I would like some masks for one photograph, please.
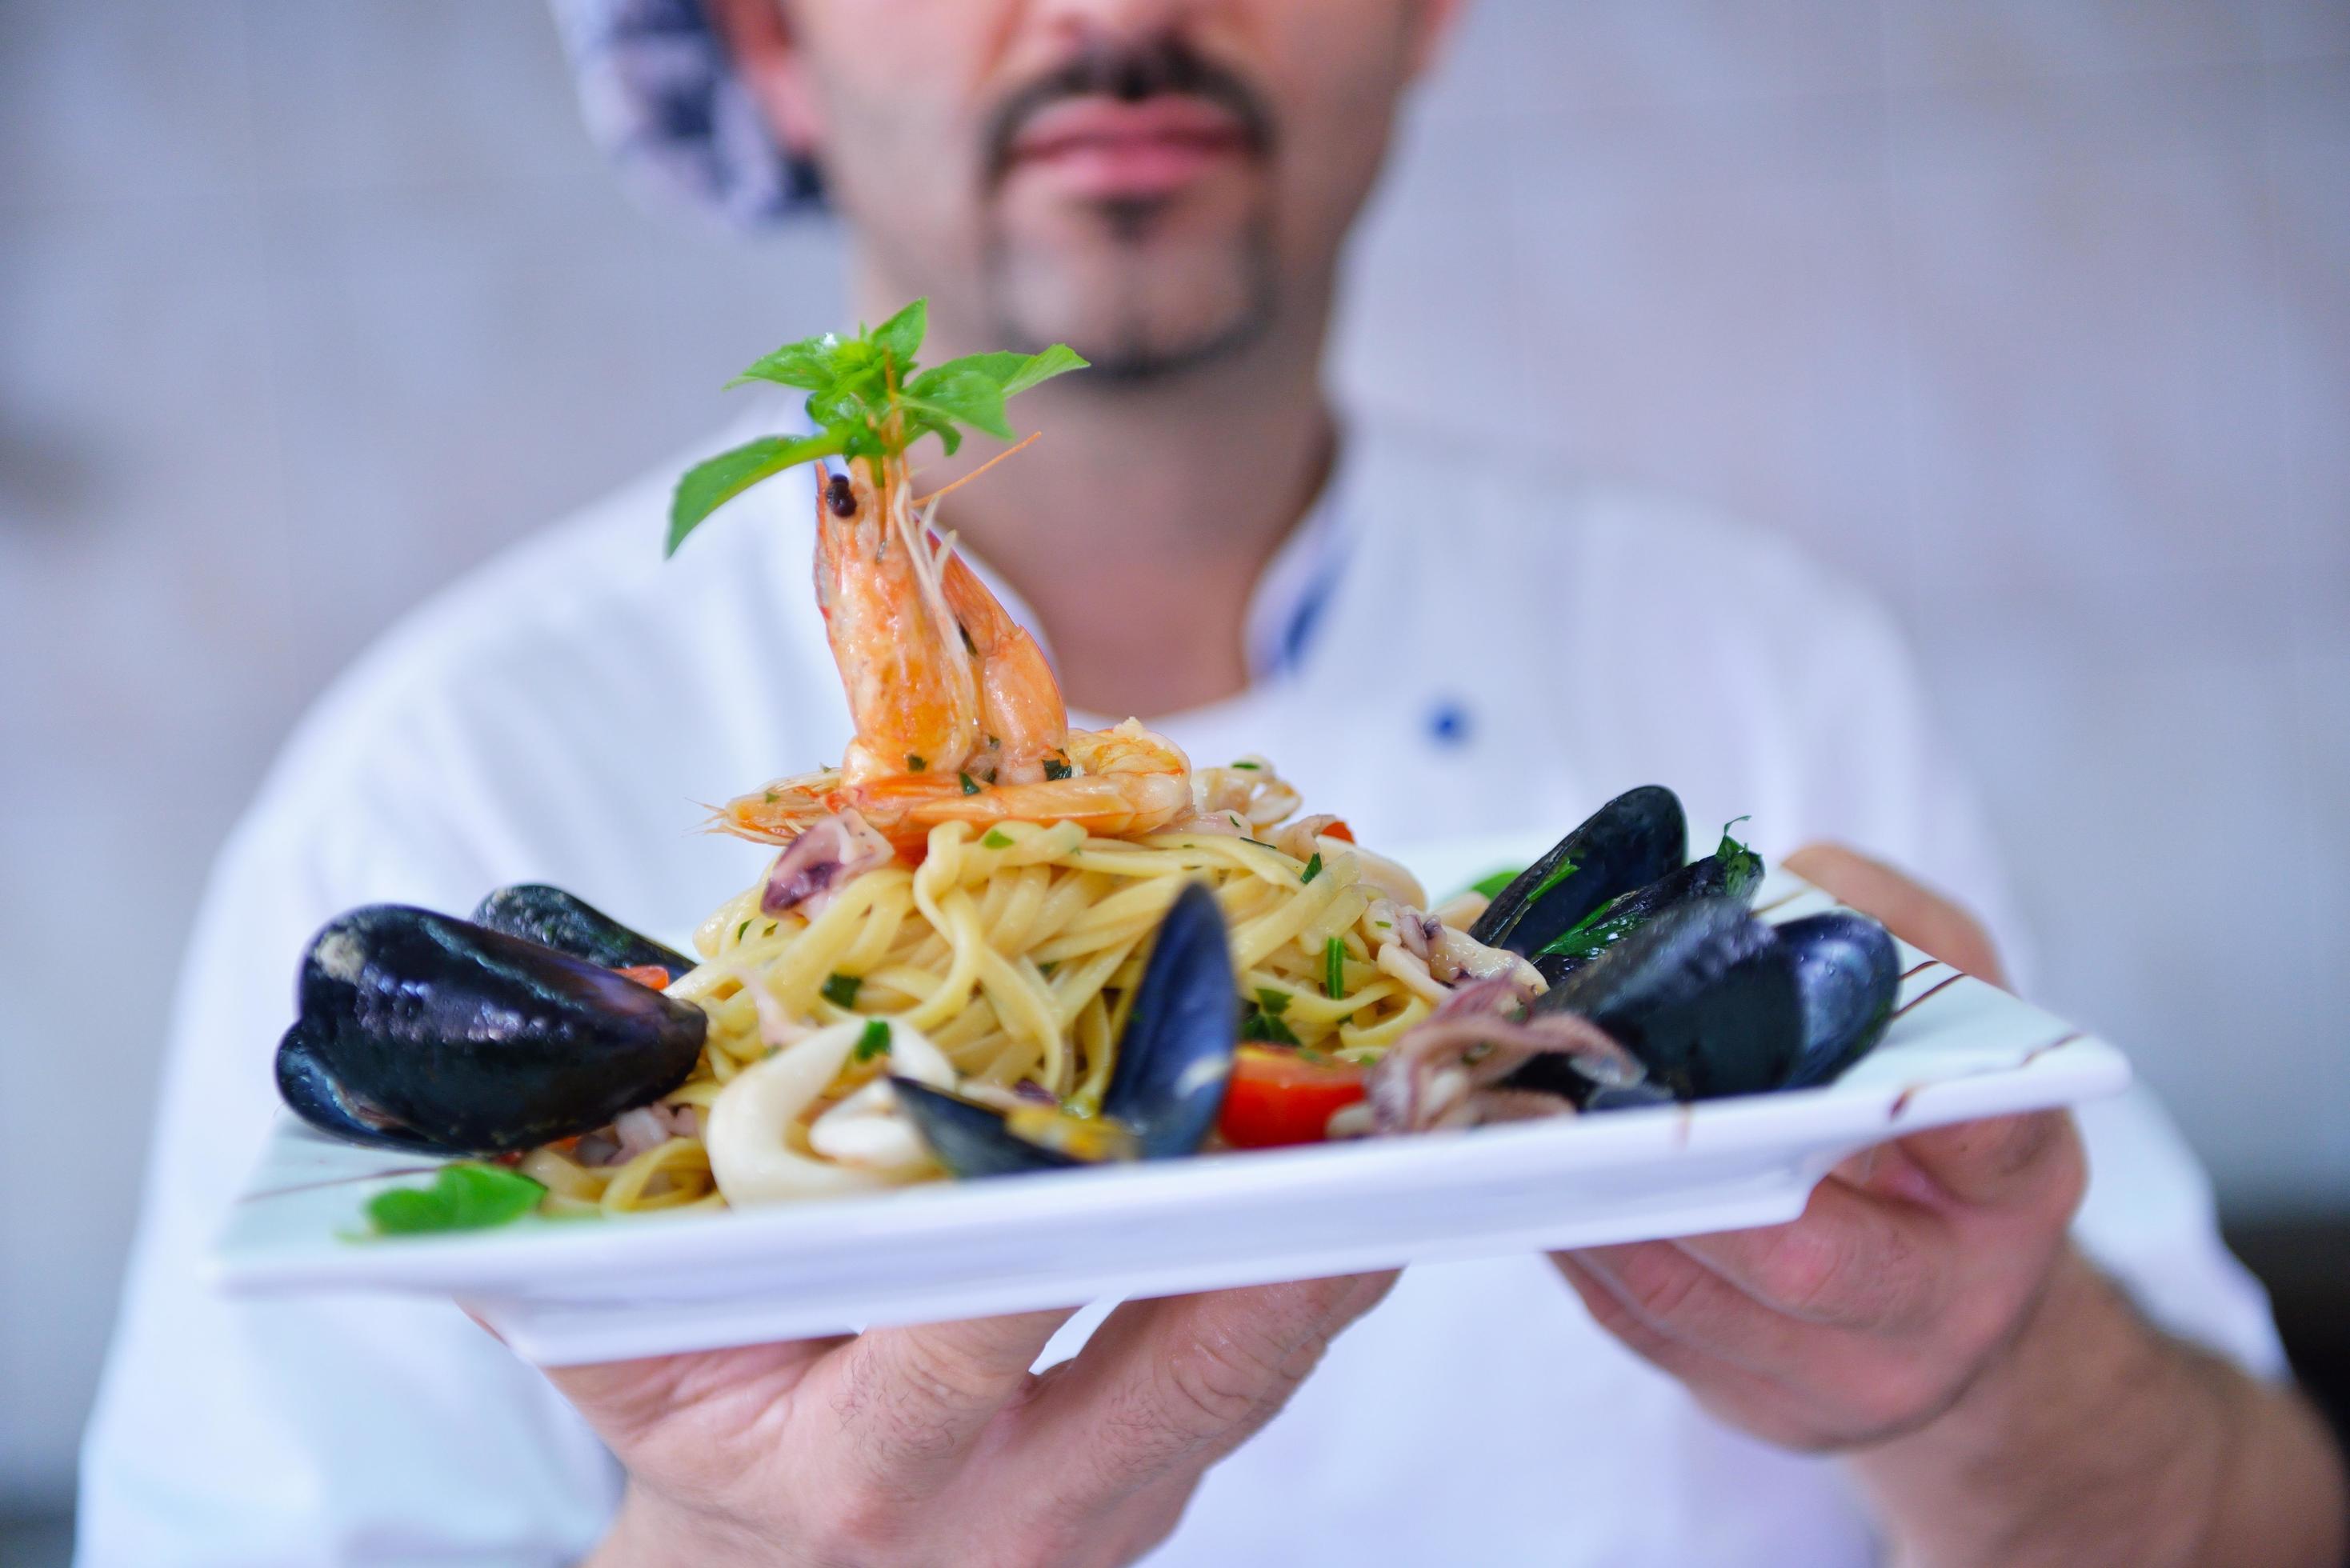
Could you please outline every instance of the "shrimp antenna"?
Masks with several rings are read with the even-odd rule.
[[[1041,431],[1032,434],[968,473],[927,494],[913,500],[910,505],[919,508],[931,505],[949,493],[976,479],[999,463],[1017,454],[1041,438]]]

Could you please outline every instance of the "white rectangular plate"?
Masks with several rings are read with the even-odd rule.
[[[921,1187],[780,1208],[603,1221],[526,1220],[494,1231],[398,1240],[363,1240],[362,1204],[378,1191],[430,1175],[431,1161],[336,1142],[283,1116],[214,1253],[221,1283],[236,1293],[360,1290],[463,1298],[522,1355],[548,1366],[644,1355],[906,1323],[1300,1278],[1429,1261],[1700,1233],[1792,1220],[1816,1181],[1844,1156],[1890,1137],[1990,1115],[2067,1105],[2120,1091],[2130,1075],[2119,1052],[2023,1002],[1905,949],[1902,1009],[1879,1047],[1831,1086],[1797,1092],[1408,1137]],[[1433,890],[1444,891],[1543,846],[1491,841],[1439,846],[1408,857]],[[1828,897],[1774,868],[1756,900],[1768,919],[1787,919],[1834,907]]]

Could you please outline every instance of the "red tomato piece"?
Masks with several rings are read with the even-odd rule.
[[[1365,1097],[1364,1068],[1349,1064],[1307,1061],[1298,1050],[1246,1044],[1238,1048],[1221,1116],[1220,1130],[1227,1142],[1240,1147],[1269,1147],[1324,1141],[1330,1114]]]
[[[1322,830],[1322,836],[1333,837],[1350,844],[1357,842],[1348,825],[1342,819],[1332,823]]]
[[[658,965],[616,966],[612,971],[635,982],[657,990],[665,990],[671,980],[667,969]]]

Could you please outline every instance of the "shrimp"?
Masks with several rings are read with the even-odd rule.
[[[826,816],[854,810],[901,854],[919,859],[930,828],[944,822],[1079,822],[1090,832],[1114,836],[1153,831],[1189,813],[1193,802],[1189,763],[1181,750],[1133,720],[1102,732],[1070,732],[1059,686],[1040,649],[946,540],[933,542],[927,515],[915,519],[900,462],[858,460],[818,485],[816,592],[857,732],[839,767],[778,780],[717,810],[713,826],[760,842],[788,844]]]
[[[973,661],[945,597],[935,564],[914,530],[901,471],[878,484],[869,464],[860,459],[817,486],[815,578],[817,599],[856,730],[841,770],[851,784],[936,769],[951,776],[963,767],[980,739],[980,706]]]

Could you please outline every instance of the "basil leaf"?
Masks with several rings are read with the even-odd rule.
[[[826,389],[837,378],[840,340],[832,333],[787,344],[759,359],[727,384],[728,389],[760,379],[812,392]]]
[[[914,358],[927,333],[927,303],[925,298],[917,298],[867,335],[871,343],[892,357],[901,382],[911,378],[914,371]]]
[[[672,500],[665,556],[672,555],[694,529],[720,506],[750,487],[790,466],[842,451],[840,440],[831,432],[794,439],[768,437],[753,441],[694,466],[680,480]]]
[[[428,1188],[397,1188],[376,1195],[365,1207],[372,1229],[380,1235],[421,1234],[488,1229],[512,1222],[535,1208],[547,1189],[540,1183],[504,1168],[472,1162],[460,1162],[444,1167]]]
[[[1003,393],[1007,399],[1046,380],[1073,370],[1088,368],[1089,362],[1064,344],[1055,344],[1039,353],[1027,357],[1025,362],[1002,383]]]

